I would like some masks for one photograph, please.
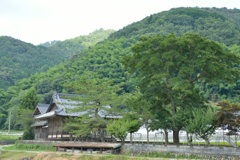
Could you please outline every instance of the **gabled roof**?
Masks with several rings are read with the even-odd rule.
[[[68,97],[73,97],[77,96],[79,97],[83,97],[83,95],[67,94],[54,92],[48,108],[45,114],[41,114],[41,115],[35,117],[35,119],[39,119],[48,118],[56,116],[72,116],[74,117],[81,116],[88,113],[88,111],[77,112],[71,113],[67,113],[68,108],[69,109],[73,109],[80,106],[82,102],[72,100],[65,98]],[[102,110],[97,114],[101,117],[110,118],[121,118],[121,116],[112,116],[107,112]],[[51,107],[49,107],[53,104],[54,104],[57,106],[57,110],[51,111]],[[111,108],[109,105],[107,106],[102,106],[106,108]],[[91,117],[93,117],[93,115],[88,115]]]
[[[47,110],[49,106],[49,104],[38,104],[35,109],[32,116],[34,116],[42,114],[46,113]],[[38,112],[39,110],[40,114],[36,114],[36,115],[34,114]]]
[[[47,110],[49,106],[49,104],[38,104],[38,107],[41,113],[42,114],[46,113]]]

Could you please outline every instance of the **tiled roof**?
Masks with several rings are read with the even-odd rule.
[[[44,126],[48,124],[48,122],[46,121],[37,121],[35,124],[31,125],[31,127]]]
[[[49,106],[49,104],[38,104],[38,109],[40,110],[41,114],[47,113],[46,112]]]
[[[83,97],[83,95],[81,95],[67,94],[54,92],[53,96],[52,97],[51,103],[55,103],[58,109],[59,110],[49,112],[48,110],[47,113],[43,114],[40,115],[35,117],[37,119],[45,118],[59,115],[60,116],[81,116],[88,113],[90,117],[93,117],[93,113],[91,113],[91,110],[79,112],[69,112],[68,114],[67,110],[76,108],[77,107],[81,106],[81,102],[68,99],[65,98],[68,97],[72,97],[74,96]],[[110,114],[107,111],[101,110],[98,113],[99,117],[114,118],[121,118],[121,116],[114,116]],[[109,106],[102,106],[105,108],[112,108]],[[51,108],[47,109],[50,110],[50,109]]]

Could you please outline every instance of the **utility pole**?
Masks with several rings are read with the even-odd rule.
[[[9,123],[8,132],[8,136],[10,132],[10,128],[11,118],[11,109],[10,112]]]

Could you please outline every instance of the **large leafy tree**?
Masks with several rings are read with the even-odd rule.
[[[64,87],[74,90],[74,93],[80,95],[84,95],[82,96],[77,96],[65,97],[67,98],[79,102],[78,107],[75,108],[71,110],[68,111],[71,112],[80,112],[85,113],[80,118],[81,123],[76,122],[80,125],[82,124],[85,127],[90,128],[92,132],[97,132],[101,139],[101,141],[104,141],[104,136],[102,131],[101,130],[105,128],[106,128],[106,124],[109,122],[103,117],[98,115],[112,115],[116,114],[112,111],[112,108],[107,107],[110,106],[120,105],[122,100],[120,96],[117,94],[121,89],[122,84],[114,85],[113,86],[113,81],[104,81],[104,79],[100,79],[92,76],[91,74],[87,73],[86,74],[82,76],[79,80],[72,82],[69,83]],[[78,135],[80,136],[86,134],[85,132],[77,131]],[[70,127],[73,126],[74,121],[70,122],[70,121],[67,122],[71,123]],[[76,132],[76,131],[72,130],[71,132]]]
[[[239,64],[240,57],[235,54],[226,52],[219,44],[204,37],[201,37],[197,34],[186,33],[182,37],[178,37],[173,33],[171,33],[167,36],[161,36],[159,35],[140,38],[140,42],[136,44],[132,48],[134,52],[132,55],[128,55],[124,57],[122,63],[127,67],[129,67],[129,72],[132,73],[139,72],[138,78],[141,91],[143,93],[147,92],[151,94],[157,99],[162,101],[162,105],[157,107],[163,107],[170,103],[171,107],[171,114],[173,118],[177,115],[179,111],[184,111],[186,108],[197,107],[204,104],[204,98],[199,95],[199,91],[195,89],[195,83],[200,79],[205,79],[208,84],[212,82],[217,83],[221,80],[224,80],[228,82],[233,82],[240,77],[238,70],[234,68],[233,63]],[[175,144],[179,142],[179,131],[183,126],[176,125],[173,120],[173,140]],[[149,92],[150,89],[153,92]],[[153,91],[155,90],[160,92]]]

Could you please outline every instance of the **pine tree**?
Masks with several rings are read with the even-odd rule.
[[[122,84],[114,85],[113,81],[104,81],[104,79],[93,78],[90,74],[86,74],[81,77],[81,79],[74,82],[70,82],[70,83],[64,86],[65,87],[74,90],[74,93],[82,96],[65,97],[65,98],[80,102],[77,107],[67,111],[72,112],[81,112],[86,113],[79,118],[82,123],[74,124],[74,121],[68,121],[68,125],[73,124],[71,125],[79,125],[79,128],[77,129],[72,129],[71,133],[72,132],[78,133],[79,136],[86,135],[86,133],[81,131],[82,129],[78,130],[82,126],[89,129],[93,132],[97,132],[100,137],[102,142],[104,142],[103,130],[108,122],[105,118],[99,116],[100,114],[104,115],[108,114],[109,115],[113,115],[112,109],[108,106],[115,106],[120,105],[122,101],[121,96],[118,96],[117,91],[118,93],[121,89]]]

